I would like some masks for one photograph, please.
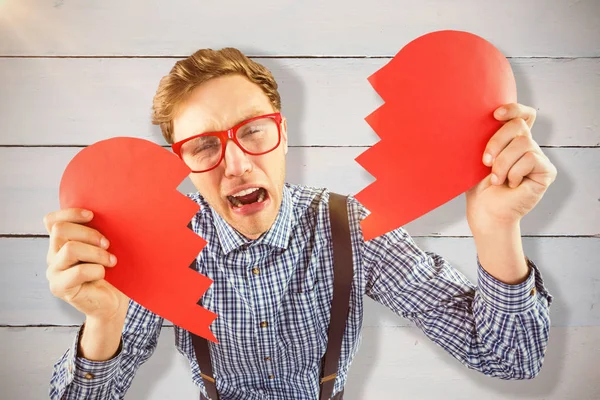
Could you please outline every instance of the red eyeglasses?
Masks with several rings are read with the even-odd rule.
[[[259,116],[248,119],[225,131],[204,133],[193,136],[172,144],[172,149],[190,168],[195,174],[209,171],[217,167],[224,157],[227,142],[230,138],[244,153],[251,155],[262,155],[270,152],[279,146],[281,139],[281,129],[282,115],[278,112]]]

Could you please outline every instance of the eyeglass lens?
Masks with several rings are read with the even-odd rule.
[[[263,118],[251,121],[239,127],[236,133],[237,141],[246,152],[255,154],[260,153],[264,153],[272,150],[277,146],[279,133],[277,123],[274,119],[268,118]],[[183,144],[181,151],[182,158],[191,169],[195,170],[204,170],[212,168],[221,160],[223,148],[219,136],[207,135],[195,138]]]

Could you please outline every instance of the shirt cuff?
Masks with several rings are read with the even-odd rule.
[[[75,338],[69,352],[67,364],[69,376],[73,378],[75,385],[83,387],[96,387],[104,385],[109,382],[117,373],[122,351],[122,338],[116,355],[111,359],[104,361],[93,361],[77,356],[80,336],[85,325],[82,325]]]
[[[552,299],[544,287],[540,272],[535,264],[530,259],[526,258],[529,269],[529,274],[527,278],[524,282],[517,284],[507,284],[496,279],[485,270],[477,258],[478,271],[479,293],[485,302],[498,311],[506,313],[522,313],[533,307],[538,300],[539,295],[545,297],[549,305]]]

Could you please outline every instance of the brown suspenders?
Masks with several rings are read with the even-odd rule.
[[[327,348],[322,363],[320,385],[321,386],[319,400],[329,400],[332,394],[337,373],[342,344],[349,308],[349,300],[353,275],[352,250],[347,208],[347,197],[330,192],[329,210],[332,234],[334,266],[334,283]],[[207,340],[191,333],[192,342],[201,374],[207,393],[211,400],[219,400],[214,378],[209,349]],[[343,390],[337,394],[332,400],[342,400]],[[201,393],[200,400],[205,399]],[[195,260],[190,267],[194,267]]]
[[[326,352],[323,359],[323,366],[321,374],[321,387],[320,400],[328,400],[332,394],[337,373],[342,344],[349,308],[350,291],[353,277],[353,267],[352,250],[347,207],[347,198],[338,194],[330,193],[329,209],[332,233],[334,268],[334,283],[330,321],[328,332],[328,342]]]

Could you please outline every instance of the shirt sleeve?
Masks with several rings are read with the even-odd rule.
[[[478,276],[478,287],[472,283],[446,260],[437,254],[420,250],[404,229],[400,228],[364,244],[363,257],[367,273],[366,280],[366,295],[386,306],[399,315],[412,321],[431,339],[467,367],[500,379],[531,379],[540,372],[549,336],[550,323],[549,310],[552,298],[544,286],[542,277],[538,268],[531,260],[527,260],[530,272],[526,281],[515,285],[506,284],[489,275],[477,260]]]
[[[53,373],[51,378],[49,394],[52,400],[64,400],[90,398],[107,399],[123,399],[132,382],[138,368],[150,358],[156,347],[162,326],[163,319],[130,299],[129,306],[119,348],[116,355],[108,361],[91,361],[77,355],[78,344],[83,327],[78,331],[71,346],[54,365]]]

